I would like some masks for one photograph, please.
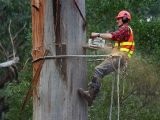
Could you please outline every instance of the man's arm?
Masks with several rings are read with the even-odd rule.
[[[100,37],[104,39],[112,39],[112,34],[110,33],[98,33],[92,32],[91,35],[91,37],[95,38],[96,37]]]
[[[127,41],[129,39],[130,33],[130,28],[129,30],[128,25],[124,25],[117,30],[113,32],[107,33],[97,33],[93,32],[91,33],[91,37],[95,38],[96,37],[100,37],[104,39],[108,39],[116,41]]]

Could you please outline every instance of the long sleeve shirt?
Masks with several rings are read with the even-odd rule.
[[[122,42],[123,41],[127,41],[129,38],[130,34],[130,30],[128,26],[128,24],[125,24],[120,27],[119,28],[119,29],[114,32],[110,32],[112,35],[112,40]]]

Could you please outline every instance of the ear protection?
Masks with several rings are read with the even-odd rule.
[[[122,21],[123,23],[127,23],[129,20],[127,14],[126,12],[122,18]]]

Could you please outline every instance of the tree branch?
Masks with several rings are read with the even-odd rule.
[[[15,37],[12,36],[11,29],[11,21],[12,23],[11,19],[9,25],[8,31],[9,30],[10,39],[12,44],[13,52],[13,56],[15,59],[16,51],[14,44],[14,41],[17,37],[23,30],[26,26],[26,22],[21,29],[13,36]]]
[[[7,59],[9,58],[6,56],[8,56],[6,51],[2,44],[0,42],[0,47],[2,54],[4,54]]]
[[[19,59],[19,57],[15,57],[14,59],[6,62],[0,63],[0,68],[7,67],[8,67],[17,63],[18,63]]]
[[[15,57],[15,49],[13,41],[13,38],[11,32],[11,23],[12,21],[10,19],[9,28],[8,28],[10,39],[12,44],[13,54],[14,59]]]

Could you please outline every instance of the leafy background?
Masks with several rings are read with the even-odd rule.
[[[126,9],[132,14],[132,20],[130,24],[133,29],[135,37],[136,47],[136,51],[129,64],[126,73],[121,75],[120,84],[120,119],[127,120],[157,120],[160,118],[159,113],[159,91],[160,93],[159,84],[160,86],[159,79],[160,74],[159,69],[159,55],[160,49],[159,22],[160,13],[159,15],[160,8],[158,6],[160,2],[159,0],[150,0],[146,1],[144,0],[140,1],[128,0],[118,0],[120,1],[112,0],[87,0],[86,3],[88,26],[88,36],[92,31],[98,32],[113,31],[117,29],[115,19],[115,17],[118,13],[118,11]],[[105,120],[109,118],[109,113],[111,101],[111,96],[112,82],[115,77],[115,74],[103,78],[101,91],[93,106],[89,109],[89,120]],[[117,102],[116,81],[115,86],[113,104],[112,119],[115,120],[117,119]],[[92,64],[94,63],[89,63],[89,79],[92,74],[94,69],[94,68],[98,63]]]
[[[159,63],[160,55],[160,0],[143,0],[139,1],[131,0],[86,0],[86,5],[87,29],[87,36],[89,36],[91,32],[100,32],[113,31],[117,29],[115,20],[115,16],[117,15],[118,11],[125,9],[131,12],[132,16],[132,20],[130,24],[132,27],[135,35],[136,47],[136,51],[127,68],[126,74],[121,75],[120,88],[120,119],[127,120],[158,120],[160,117],[159,110],[160,112],[160,105],[159,101],[160,97],[160,84],[159,80],[160,76],[160,61]],[[32,75],[31,54],[31,15],[30,0],[0,0],[0,38],[1,36],[0,42],[4,47],[8,53],[12,53],[11,43],[9,35],[8,30],[9,21],[12,20],[11,29],[13,35],[26,23],[27,25],[20,35],[16,38],[15,42],[17,45],[17,52],[20,59],[20,63],[18,64],[19,80],[18,84],[15,80],[11,80],[4,85],[4,86],[0,88],[0,98],[4,98],[4,103],[7,107],[6,111],[1,112],[0,117],[6,120],[16,120],[20,119],[27,120],[32,120],[32,99],[22,113],[20,110],[26,92],[30,85]],[[108,119],[109,115],[112,82],[116,74],[112,74],[105,77],[102,81],[102,86],[101,91],[99,95],[95,101],[93,106],[89,108],[89,120],[104,120]],[[117,103],[116,88],[115,86],[113,105],[112,118],[116,120],[117,118]],[[94,70],[94,67],[100,63],[96,61],[94,62],[88,62],[88,78],[90,79]],[[0,62],[6,61],[7,59],[4,54],[0,51]],[[6,71],[2,69],[0,70],[1,78]],[[116,80],[115,83],[116,86]]]

